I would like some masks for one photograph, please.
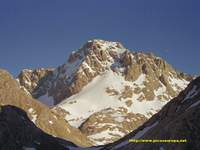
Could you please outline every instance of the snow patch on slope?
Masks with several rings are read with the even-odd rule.
[[[197,91],[197,87],[195,84],[193,87],[188,93],[182,102],[182,103],[187,100],[190,99],[191,99],[199,93],[199,91]]]
[[[65,110],[69,112],[71,114],[66,116],[66,120],[73,126],[75,127],[79,127],[87,118],[95,112],[97,112],[107,108],[117,108],[122,107],[127,108],[128,112],[139,113],[144,115],[149,118],[150,117],[158,111],[166,102],[167,101],[161,101],[157,99],[150,101],[138,101],[139,97],[144,93],[137,94],[139,95],[134,94],[134,95],[131,99],[133,102],[133,106],[132,104],[129,108],[125,103],[125,101],[121,101],[119,100],[117,95],[115,95],[109,96],[105,91],[107,87],[112,88],[118,91],[122,91],[125,86],[136,87],[144,87],[144,82],[146,78],[144,74],[141,74],[138,79],[134,82],[130,82],[125,80],[124,77],[121,76],[114,72],[110,70],[108,70],[95,78],[78,93],[68,98],[59,104],[58,106]]]
[[[145,74],[141,74],[138,78],[138,79],[133,82],[137,85],[139,85],[137,86],[141,88],[141,89],[145,87],[144,83],[146,79],[146,75]]]
[[[110,138],[110,142],[112,142],[112,138],[115,136],[118,136],[123,137],[124,135],[124,133],[119,131],[120,130],[114,129],[116,130],[105,130],[102,132],[100,132],[89,136],[87,137],[97,145],[103,145],[109,142],[108,141]]]
[[[189,83],[189,81],[187,81],[184,79],[180,79],[170,76],[169,75],[168,81],[169,79],[169,83],[173,86],[171,87],[175,90],[173,91],[181,91],[180,87],[181,88],[187,87],[187,86]]]
[[[159,87],[156,91],[155,89],[154,92],[155,96],[164,95],[162,94],[166,92],[166,87],[164,86],[163,85],[164,84],[160,84],[163,86]]]
[[[37,115],[35,110],[33,108],[29,108],[28,111],[30,114],[32,118],[31,121],[35,124],[37,119]]]
[[[149,118],[154,114],[158,112],[158,110],[159,110],[168,102],[166,101],[155,100],[151,101],[139,101],[136,99],[135,98],[134,103],[131,107],[131,109],[129,109],[130,112],[143,114],[145,117]]]
[[[116,42],[107,41],[99,39],[93,39],[95,40],[91,40],[87,42],[94,42],[100,45],[102,50],[109,50],[107,51],[111,50],[117,52],[119,54],[120,54],[126,51],[126,49],[124,47],[120,48],[119,49],[118,44],[120,43]]]
[[[69,121],[75,118],[88,118],[93,112],[93,111],[97,112],[101,110],[109,107],[113,107],[116,108],[121,106],[125,106],[125,104],[117,100],[117,97],[113,96],[108,96],[105,92],[105,91],[108,86],[117,88],[117,90],[121,90],[123,87],[123,83],[121,78],[111,71],[108,71],[102,74],[103,75],[98,76],[94,79],[87,85],[77,94],[76,94],[65,100],[60,104],[58,105],[62,108],[70,112],[70,115],[65,117],[70,123],[72,126],[79,127],[83,120],[81,120]],[[76,100],[76,103],[70,104],[70,102],[74,102],[72,101]]]

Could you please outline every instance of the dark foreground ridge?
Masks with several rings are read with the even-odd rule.
[[[0,150],[66,150],[70,149],[66,147],[71,146],[76,147],[73,143],[57,138],[47,134],[40,129],[35,126],[29,119],[26,114],[23,110],[14,106],[6,105],[8,106],[4,106],[0,107]]]

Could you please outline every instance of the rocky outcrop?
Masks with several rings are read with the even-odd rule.
[[[11,105],[16,106],[26,111],[30,119],[40,128],[47,133],[60,138],[66,139],[73,142],[78,145],[83,146],[89,146],[90,144],[87,139],[79,130],[72,127],[71,127],[57,111],[50,110],[49,108],[38,101],[34,99],[29,96],[22,90],[20,88],[18,84],[8,72],[4,70],[0,70],[0,105]]]
[[[190,149],[192,150],[196,150],[200,149],[200,143],[199,145],[200,135],[200,123],[199,125],[200,119],[200,108],[199,110],[200,104],[200,76],[198,78],[191,82],[186,89],[179,94],[176,98],[172,99],[169,103],[164,106],[164,108],[155,115],[144,124],[136,130],[115,143],[106,146],[104,149],[129,150],[152,150],[169,149],[186,150]],[[159,140],[179,140],[181,139],[187,141],[183,143],[162,143],[164,142],[158,143],[145,143],[147,144],[141,143],[129,143],[128,140],[131,139],[137,139],[154,140],[158,139]]]
[[[27,94],[31,95],[35,98],[37,98],[43,95],[47,92],[46,90],[48,87],[47,83],[49,79],[52,75],[54,70],[53,68],[41,68],[39,69],[35,69],[33,70],[29,69],[25,69],[21,71],[17,78],[17,80],[19,83],[20,84],[20,88],[24,90]]]
[[[126,109],[122,108],[120,108],[116,110],[109,108],[111,109],[106,109],[99,112],[95,113],[88,118],[80,127],[80,129],[83,133],[87,135],[87,137],[97,145],[103,145],[109,143],[111,143],[118,140],[122,137],[129,133],[144,123],[147,119],[146,117],[140,114],[128,113]],[[104,137],[99,135],[104,134]]]

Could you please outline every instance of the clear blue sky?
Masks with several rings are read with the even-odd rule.
[[[55,67],[65,62],[67,57],[71,51],[79,47],[89,39],[97,38],[114,41],[120,41],[128,48],[134,50],[139,50],[150,51],[164,58],[177,69],[189,73],[200,74],[200,4],[199,0],[0,0],[0,68],[6,69],[13,74],[17,75],[21,69],[26,68],[51,67]]]

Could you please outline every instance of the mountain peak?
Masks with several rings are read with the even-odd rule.
[[[114,46],[118,46],[120,48],[124,48],[124,46],[119,42],[115,41],[111,41],[100,39],[91,39],[93,40],[89,40],[85,43],[90,43],[104,45]]]
[[[100,131],[113,134],[113,132],[101,127],[100,122],[98,129],[92,118],[104,119],[103,124],[104,126],[106,120],[113,120],[114,125],[110,125],[108,121],[106,124],[111,128],[116,127],[116,131],[120,130],[117,134],[120,137],[130,131],[127,127],[131,121],[122,116],[128,116],[133,119],[140,118],[138,122],[142,123],[163,107],[169,100],[178,95],[179,92],[184,89],[192,78],[185,74],[178,72],[169,64],[165,60],[150,53],[127,50],[121,43],[102,40],[100,39],[94,39],[88,41],[79,49],[71,53],[68,59],[64,64],[59,66],[46,76],[31,75],[26,78],[21,78],[18,80],[28,80],[20,83],[27,83],[27,81],[34,81],[36,77],[40,80],[35,84],[34,92],[30,92],[33,96],[43,102],[45,101],[50,106],[58,104],[56,107],[66,111],[65,118],[72,126],[76,127],[85,126],[82,128],[88,137],[98,145],[101,140],[95,137],[98,137],[97,131]],[[122,128],[118,122],[124,122],[124,118],[128,123]],[[112,135],[111,139],[105,138],[104,143],[111,141],[116,140]],[[111,112],[101,111],[108,108],[112,108]],[[90,131],[90,126],[95,126],[96,128]],[[140,124],[137,124],[133,127],[136,127]],[[102,118],[102,115],[107,117]]]
[[[118,53],[122,53],[127,50],[126,49],[120,42],[118,42],[108,41],[100,39],[91,39],[93,40],[88,40],[81,49],[86,50],[90,50],[88,51],[95,50],[106,51],[110,52],[108,51],[113,51]]]

